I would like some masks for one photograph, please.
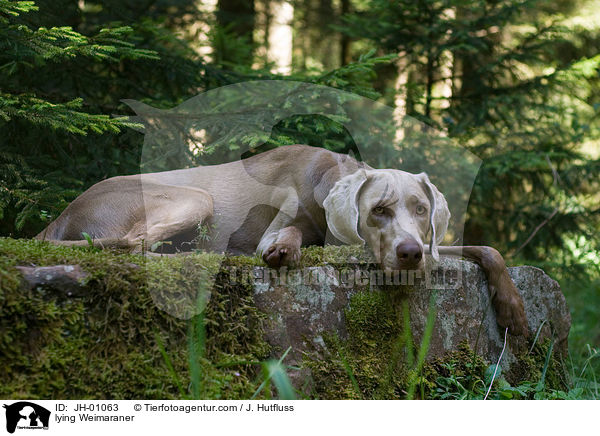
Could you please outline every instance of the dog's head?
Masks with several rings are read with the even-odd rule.
[[[423,248],[425,241],[430,243],[432,255],[437,258],[437,246],[442,240],[447,230],[450,214],[445,198],[431,182],[425,173],[413,174],[393,169],[373,170],[368,169],[357,171],[338,180],[323,202],[328,226],[332,234],[340,241],[348,244],[365,243],[370,247],[376,259],[385,270],[420,269],[423,265]]]

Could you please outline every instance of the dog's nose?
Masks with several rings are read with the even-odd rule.
[[[396,254],[399,262],[402,267],[409,269],[417,266],[420,262],[422,258],[423,254],[421,247],[415,240],[410,240],[399,243],[396,248]]]

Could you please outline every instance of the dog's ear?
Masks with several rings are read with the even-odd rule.
[[[365,242],[358,232],[359,211],[358,206],[359,191],[366,181],[367,177],[366,171],[361,169],[349,175],[345,176],[336,182],[323,202],[328,227],[335,238],[346,244],[364,244]]]
[[[430,225],[431,233],[430,248],[432,256],[435,260],[439,260],[439,255],[437,245],[442,242],[447,230],[451,213],[448,208],[447,202],[443,194],[438,190],[436,186],[431,183],[426,173],[421,173],[417,175],[424,187],[426,193],[430,202],[431,211],[430,212]]]

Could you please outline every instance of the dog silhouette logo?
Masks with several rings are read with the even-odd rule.
[[[45,408],[34,403],[25,401],[21,401],[8,405],[2,405],[6,410],[6,428],[9,433],[14,433],[17,428],[22,429],[48,429],[50,416],[51,412]]]

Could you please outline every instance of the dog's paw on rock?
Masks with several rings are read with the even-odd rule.
[[[268,266],[272,268],[278,268],[284,266],[292,267],[298,265],[300,258],[300,249],[296,247],[292,247],[287,244],[275,243],[268,248],[263,254],[263,259]]]
[[[508,328],[510,333],[517,336],[529,337],[529,328],[524,308],[524,304],[522,299],[515,289],[515,292],[506,294],[498,293],[494,299],[494,304],[497,315],[497,321],[500,326],[504,328]]]

